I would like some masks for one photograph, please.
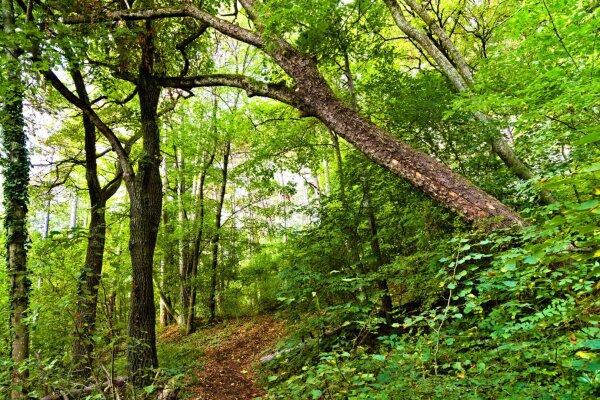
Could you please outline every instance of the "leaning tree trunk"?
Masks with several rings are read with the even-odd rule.
[[[466,179],[450,170],[440,162],[402,142],[397,141],[381,128],[347,106],[335,95],[318,70],[314,62],[309,56],[302,54],[288,45],[280,42],[280,46],[271,54],[274,59],[296,82],[295,93],[300,101],[299,107],[307,114],[316,116],[328,127],[356,147],[373,161],[405,179],[444,206],[459,213],[468,222],[497,227],[506,227],[523,224],[522,218],[516,213],[496,199],[478,188]]]
[[[7,266],[10,283],[9,299],[10,303],[10,333],[11,355],[14,365],[12,369],[10,399],[27,399],[28,369],[24,364],[29,356],[29,328],[27,320],[27,312],[29,301],[30,282],[28,278],[26,245],[27,237],[26,221],[28,200],[29,162],[24,128],[23,107],[23,90],[19,57],[21,50],[8,44],[5,55],[8,67],[6,71],[6,81],[2,82],[3,109],[0,118],[3,150],[6,157],[3,161],[4,177],[3,187],[5,212],[4,223],[6,234]],[[4,33],[10,38],[15,32],[14,6],[12,0],[2,0]]]
[[[158,366],[156,347],[154,290],[153,285],[153,259],[162,210],[162,183],[160,175],[160,166],[161,160],[159,130],[157,123],[157,108],[160,95],[160,89],[152,77],[152,73],[154,50],[152,40],[153,31],[150,22],[146,22],[146,32],[141,36],[142,54],[139,79],[137,87],[140,106],[141,127],[143,143],[143,152],[138,163],[138,170],[133,181],[128,186],[130,201],[130,234],[129,247],[131,256],[133,275],[131,297],[131,305],[128,328],[129,344],[127,354],[130,376],[135,385],[146,385],[151,379],[150,371]]]
[[[228,165],[231,148],[231,144],[229,141],[225,148],[223,159],[222,179],[215,218],[215,231],[211,240],[212,252],[211,275],[211,283],[209,295],[209,316],[210,322],[216,322],[217,288],[218,257],[221,225],[221,219],[225,196],[228,174]]]

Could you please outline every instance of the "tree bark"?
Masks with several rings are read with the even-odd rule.
[[[218,200],[215,218],[215,231],[211,240],[212,252],[211,275],[211,283],[209,297],[209,319],[211,323],[215,323],[216,319],[217,289],[218,259],[219,246],[221,223],[221,219],[225,196],[228,176],[228,166],[231,148],[231,144],[229,141],[225,147],[223,157],[222,180]]]
[[[131,256],[133,272],[130,313],[128,327],[129,344],[127,353],[130,375],[133,383],[138,386],[148,384],[152,379],[151,370],[158,367],[156,347],[154,290],[153,285],[153,259],[162,210],[162,183],[160,175],[160,165],[161,161],[159,129],[157,123],[157,108],[161,90],[152,76],[154,57],[153,32],[150,22],[147,20],[144,34],[139,35],[142,49],[142,56],[137,87],[140,106],[141,127],[143,142],[143,151],[138,163],[138,169],[133,182],[127,182],[130,199],[130,233],[129,248]]]
[[[0,116],[0,123],[2,134],[2,144],[6,157],[3,161],[4,173],[3,189],[5,214],[4,221],[6,236],[7,266],[10,283],[9,299],[10,303],[10,341],[12,362],[10,398],[16,400],[27,399],[29,371],[25,364],[29,358],[30,330],[27,322],[30,286],[27,267],[27,251],[26,247],[27,235],[26,222],[28,207],[29,158],[27,149],[23,113],[23,89],[19,56],[22,50],[9,44],[6,48],[5,56],[9,67],[6,72],[6,80],[3,84],[3,106]],[[4,33],[10,37],[15,34],[15,13],[13,0],[2,0]]]

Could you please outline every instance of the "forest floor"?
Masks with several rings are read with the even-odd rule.
[[[192,376],[187,378],[181,394],[183,398],[206,400],[240,400],[253,399],[265,393],[257,383],[258,377],[254,370],[257,363],[262,356],[273,351],[276,344],[283,336],[285,332],[284,321],[276,319],[272,316],[266,315],[226,321],[209,328],[201,329],[191,337],[183,338],[179,332],[172,330],[166,330],[161,336],[161,342],[175,344],[179,341],[185,341],[188,347],[202,349],[200,353],[193,353],[192,356],[199,358],[191,371]]]

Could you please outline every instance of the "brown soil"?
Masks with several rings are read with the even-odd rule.
[[[261,316],[248,321],[240,322],[226,341],[217,347],[207,350],[205,357],[206,361],[203,368],[197,372],[199,381],[194,391],[195,398],[205,400],[246,400],[253,399],[264,394],[263,390],[256,385],[257,376],[253,372],[253,366],[266,351],[272,350],[278,339],[283,336],[284,328],[283,322],[276,320],[271,316]]]

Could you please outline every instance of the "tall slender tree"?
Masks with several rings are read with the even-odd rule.
[[[222,164],[221,184],[219,190],[217,201],[217,206],[215,216],[214,232],[211,241],[211,246],[212,258],[210,276],[211,278],[209,292],[209,318],[211,322],[216,322],[217,290],[218,267],[219,245],[221,234],[222,215],[227,185],[229,161],[231,152],[231,142],[228,140],[224,147],[223,153]]]
[[[79,275],[77,309],[75,316],[75,339],[73,348],[74,372],[82,378],[88,378],[92,371],[94,343],[93,337],[95,330],[98,293],[102,271],[106,232],[106,203],[116,192],[121,185],[122,171],[119,167],[116,175],[105,186],[101,185],[98,174],[96,147],[96,127],[88,116],[83,114],[86,179],[90,203],[90,220],[85,263]],[[73,68],[71,73],[77,94],[82,101],[89,105],[89,98],[82,73],[78,68]],[[128,153],[130,146],[125,146]]]
[[[24,51],[16,45],[17,40],[14,36],[17,30],[14,4],[12,0],[2,0],[3,27],[6,41],[2,44],[4,48],[4,57],[2,79],[0,86],[2,102],[0,121],[3,149],[5,156],[3,163],[4,180],[3,185],[5,214],[4,225],[6,236],[7,260],[8,274],[10,278],[10,334],[11,354],[13,363],[11,379],[12,388],[10,394],[12,400],[27,399],[28,369],[25,364],[29,356],[30,331],[27,319],[30,285],[27,266],[27,227],[29,164],[23,112],[24,87],[21,75],[22,71],[20,58]]]

